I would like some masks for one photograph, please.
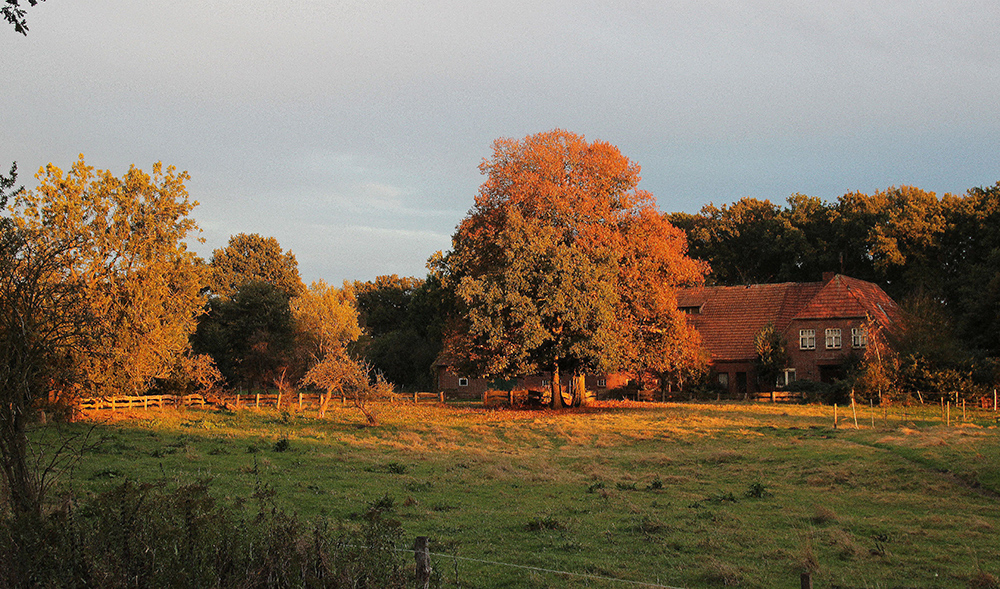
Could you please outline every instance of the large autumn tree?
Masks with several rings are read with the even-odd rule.
[[[171,377],[179,355],[189,353],[188,337],[194,330],[204,302],[200,293],[204,270],[203,262],[188,248],[187,241],[199,231],[190,214],[197,203],[190,199],[184,184],[189,175],[156,162],[151,175],[133,166],[120,178],[87,165],[81,155],[67,173],[50,163],[38,173],[38,189],[19,193],[13,203],[11,214],[20,231],[47,247],[76,242],[71,254],[60,258],[68,277],[81,283],[93,323],[100,326],[102,337],[87,350],[72,350],[71,359],[76,366],[85,394],[144,394],[158,379]]]
[[[192,366],[187,341],[200,309],[201,264],[182,241],[197,228],[188,215],[195,203],[189,200],[183,183],[187,176],[156,164],[151,176],[133,167],[121,178],[85,165],[82,156],[67,173],[50,164],[37,175],[41,185],[35,190],[7,192],[14,185],[15,168],[9,178],[0,177],[0,311],[0,468],[8,501],[16,512],[38,512],[46,486],[45,471],[29,467],[26,429],[39,403],[55,392],[101,394],[145,392],[159,378],[176,378],[178,366]]]
[[[678,286],[700,283],[708,267],[687,257],[685,234],[669,224],[656,208],[652,194],[637,189],[640,169],[614,146],[602,141],[587,142],[584,137],[560,129],[516,139],[497,139],[492,158],[481,163],[480,170],[486,176],[473,207],[453,236],[453,249],[435,263],[444,285],[454,296],[459,324],[445,340],[445,355],[466,372],[491,377],[508,377],[545,370],[552,371],[552,405],[559,408],[564,401],[559,372],[570,371],[581,381],[584,371],[641,370],[663,365],[663,356],[692,341],[691,330],[678,314],[674,292]]]

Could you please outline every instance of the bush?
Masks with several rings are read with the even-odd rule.
[[[259,509],[250,519],[232,506],[220,504],[209,493],[209,481],[201,481],[169,491],[162,485],[140,484],[128,481],[76,508],[70,502],[46,517],[3,515],[0,523],[0,587],[109,587],[141,586],[158,587],[203,586],[220,587],[405,587],[408,580],[402,558],[394,549],[401,537],[401,525],[390,517],[391,506],[379,505],[368,510],[361,525],[354,529],[332,528],[327,520],[308,523],[273,506],[273,492],[260,488],[254,495]]]

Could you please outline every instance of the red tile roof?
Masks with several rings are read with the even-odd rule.
[[[714,360],[748,360],[755,357],[754,338],[769,322],[773,322],[776,329],[781,333],[794,319],[845,319],[870,317],[887,324],[895,320],[896,304],[877,285],[840,275],[836,275],[825,282],[764,284],[730,287],[699,287],[678,291],[678,308],[698,311],[688,315]]]

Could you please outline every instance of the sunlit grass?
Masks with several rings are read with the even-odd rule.
[[[817,587],[964,587],[980,571],[1000,575],[1000,493],[1000,449],[994,412],[980,412],[946,426],[937,407],[875,409],[858,407],[858,428],[849,409],[839,409],[839,428],[833,428],[833,407],[792,405],[607,403],[593,408],[561,412],[402,404],[379,407],[382,426],[366,429],[356,411],[338,406],[320,421],[313,415],[246,409],[234,413],[191,410],[93,416],[102,444],[85,454],[61,488],[77,494],[95,493],[124,479],[183,481],[211,477],[216,495],[243,498],[261,481],[275,488],[282,505],[307,517],[354,518],[369,503],[389,495],[409,536],[428,535],[439,554],[676,586],[798,587],[799,572],[811,567]],[[437,556],[443,586],[482,587],[610,587],[623,585]]]

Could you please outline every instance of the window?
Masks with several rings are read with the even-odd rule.
[[[700,314],[701,306],[683,306],[678,308],[682,312],[686,314]]]
[[[469,379],[465,377],[460,377],[458,380],[458,386],[461,387],[467,387],[469,384]]]
[[[867,345],[867,329],[864,327],[859,327],[857,328],[852,328],[852,348],[865,348]]]
[[[728,390],[729,386],[729,373],[718,373],[718,381],[721,386],[727,390]]]
[[[805,350],[811,350],[815,349],[816,345],[815,329],[800,329],[799,333],[800,341],[800,349]]]
[[[607,382],[605,378],[601,378],[597,379],[597,387],[600,388],[606,388],[607,384]]]
[[[792,383],[796,381],[796,369],[792,368],[788,368],[783,370],[777,377],[776,384],[777,387],[783,387],[787,386]]]
[[[542,378],[541,381],[541,386],[549,386],[550,384],[550,380],[545,378]]]
[[[840,349],[842,346],[841,329],[837,328],[831,328],[825,330],[825,345],[826,349]]]

